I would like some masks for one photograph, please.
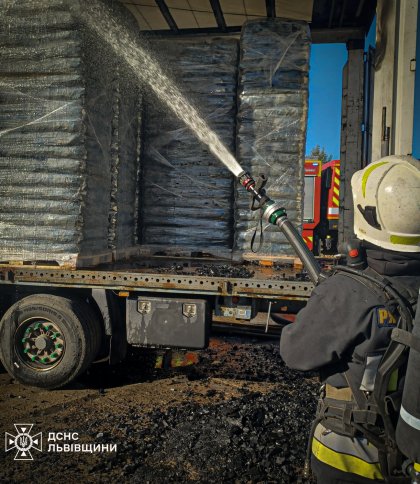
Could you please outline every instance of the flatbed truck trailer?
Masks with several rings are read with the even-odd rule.
[[[146,267],[138,269],[106,267],[86,270],[17,265],[0,265],[0,355],[7,372],[24,384],[48,388],[57,388],[70,382],[87,369],[94,361],[107,360],[111,365],[124,359],[128,345],[144,347],[197,349],[207,347],[212,321],[218,321],[224,324],[247,323],[259,316],[268,322],[270,313],[290,315],[295,314],[304,306],[313,288],[312,283],[302,279],[302,273],[292,267],[277,271],[272,267],[253,267],[255,274],[249,278],[205,276],[195,275],[195,267],[187,267],[188,274],[164,272]]]
[[[8,372],[24,383],[51,388],[61,386],[73,380],[95,360],[107,358],[111,364],[123,358],[128,344],[143,346],[196,348],[206,344],[211,320],[223,319],[228,322],[249,321],[260,313],[296,313],[303,307],[313,288],[312,283],[262,273],[249,279],[171,274],[145,270],[107,268],[79,270],[7,264],[0,267],[0,356]],[[380,0],[376,2],[359,2],[358,6],[348,3],[347,9],[336,6],[331,9],[325,2],[307,2],[313,43],[346,42],[348,59],[343,71],[343,86],[340,159],[340,216],[338,230],[339,245],[353,236],[353,214],[350,181],[354,172],[385,155],[410,153],[419,157],[419,143],[414,134],[419,123],[416,107],[420,98],[419,76],[416,76],[415,59],[419,49],[417,30],[419,25],[418,4],[415,0],[400,3]],[[380,62],[373,65],[374,56],[365,56],[365,36],[376,11],[379,38],[388,38],[388,44],[380,43]],[[222,12],[218,13],[219,29],[195,29],[195,33],[226,33]],[[192,29],[180,29],[173,23],[170,35],[193,35]],[[273,2],[267,2],[271,5],[270,18],[275,16]]]

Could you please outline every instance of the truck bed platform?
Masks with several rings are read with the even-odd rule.
[[[291,266],[271,267],[247,266],[253,273],[252,277],[207,276],[199,275],[202,264],[214,264],[210,261],[200,259],[200,265],[189,259],[181,262],[186,266],[179,270],[174,266],[165,267],[164,263],[169,261],[154,261],[155,267],[144,267],[138,267],[144,263],[135,262],[116,264],[88,270],[66,270],[61,268],[13,265],[0,265],[0,284],[8,284],[84,288],[96,288],[111,289],[117,291],[126,291],[174,293],[181,293],[203,295],[211,295],[253,297],[271,299],[290,299],[307,300],[313,288],[313,284],[304,279],[304,275]],[[220,267],[220,262],[213,267]],[[243,266],[231,266],[239,268]]]

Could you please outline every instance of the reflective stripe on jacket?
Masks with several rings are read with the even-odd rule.
[[[364,438],[352,438],[339,435],[325,428],[322,424],[318,424],[315,430],[314,437],[312,443],[312,453],[318,460],[329,466],[344,472],[355,474],[368,479],[377,480],[384,480],[380,468],[377,449]]]

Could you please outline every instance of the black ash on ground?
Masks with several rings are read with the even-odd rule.
[[[157,483],[193,481],[211,483],[227,482],[238,483],[270,482],[277,483],[303,482],[302,471],[309,427],[315,412],[317,389],[318,385],[313,375],[304,374],[287,369],[280,358],[277,341],[268,342],[234,337],[213,338],[210,347],[199,353],[199,363],[189,367],[161,370],[153,369],[147,375],[138,368],[149,366],[153,352],[132,351],[127,361],[109,372],[103,367],[96,367],[67,391],[70,396],[87,389],[89,394],[73,403],[65,403],[34,411],[29,405],[20,416],[36,423],[38,429],[48,429],[54,431],[72,430],[80,433],[81,441],[118,445],[118,451],[106,455],[37,453],[31,466],[19,466],[9,454],[0,471],[1,480],[5,482],[30,478],[34,483],[56,478],[57,465],[65,474],[67,482],[74,482],[86,477],[91,482],[144,482]],[[54,392],[32,395],[32,406],[37,398],[54,398]]]

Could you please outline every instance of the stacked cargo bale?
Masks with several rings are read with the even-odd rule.
[[[246,22],[242,30],[240,46],[239,91],[237,126],[237,158],[242,167],[255,177],[261,173],[268,176],[267,192],[270,197],[279,202],[286,208],[289,217],[298,227],[302,222],[303,200],[304,163],[308,98],[308,81],[310,38],[307,23],[277,19],[265,19]],[[235,203],[235,249],[242,254],[250,251],[252,237],[257,226],[259,213],[252,213],[249,209],[249,198],[246,192],[238,186]],[[265,255],[279,256],[294,253],[285,238],[275,226],[268,226],[264,232],[264,241],[258,256]]]
[[[64,0],[19,0],[5,3],[0,19],[0,90],[2,99],[0,117],[0,260],[39,260],[75,264],[80,257],[86,255],[109,254],[109,219],[111,208],[110,199],[113,165],[113,146],[122,142],[116,139],[112,121],[118,115],[114,111],[118,79],[117,63],[102,41],[85,30],[68,10],[68,3]],[[71,3],[74,11],[82,7],[76,1]]]
[[[116,71],[116,78],[114,104],[114,117],[112,123],[113,133],[111,171],[112,175],[111,182],[111,205],[109,218],[110,220],[108,238],[109,246],[112,250],[132,247],[137,243],[138,195],[140,165],[140,152],[141,142],[140,133],[142,104],[138,89],[129,72],[120,65]]]
[[[120,61],[116,67],[114,75],[112,133],[111,156],[111,201],[109,219],[108,243],[117,258],[124,255],[124,249],[134,247],[137,241],[138,204],[139,196],[140,156],[142,143],[141,136],[142,104],[141,90],[136,76],[124,61]],[[130,15],[122,5],[117,2],[112,5],[112,15],[123,28],[136,32],[138,28],[135,18]]]
[[[142,165],[142,181],[141,216],[142,228],[141,239],[143,244],[165,248],[174,247],[196,250],[209,249],[218,254],[231,249],[233,237],[233,180],[231,175],[185,125],[156,99],[150,97],[145,115],[145,154]],[[188,40],[163,40],[155,43],[154,48],[159,52],[164,52],[168,73],[181,88],[184,95],[198,106],[203,117],[231,151],[234,153],[238,46],[237,39],[219,38]]]

